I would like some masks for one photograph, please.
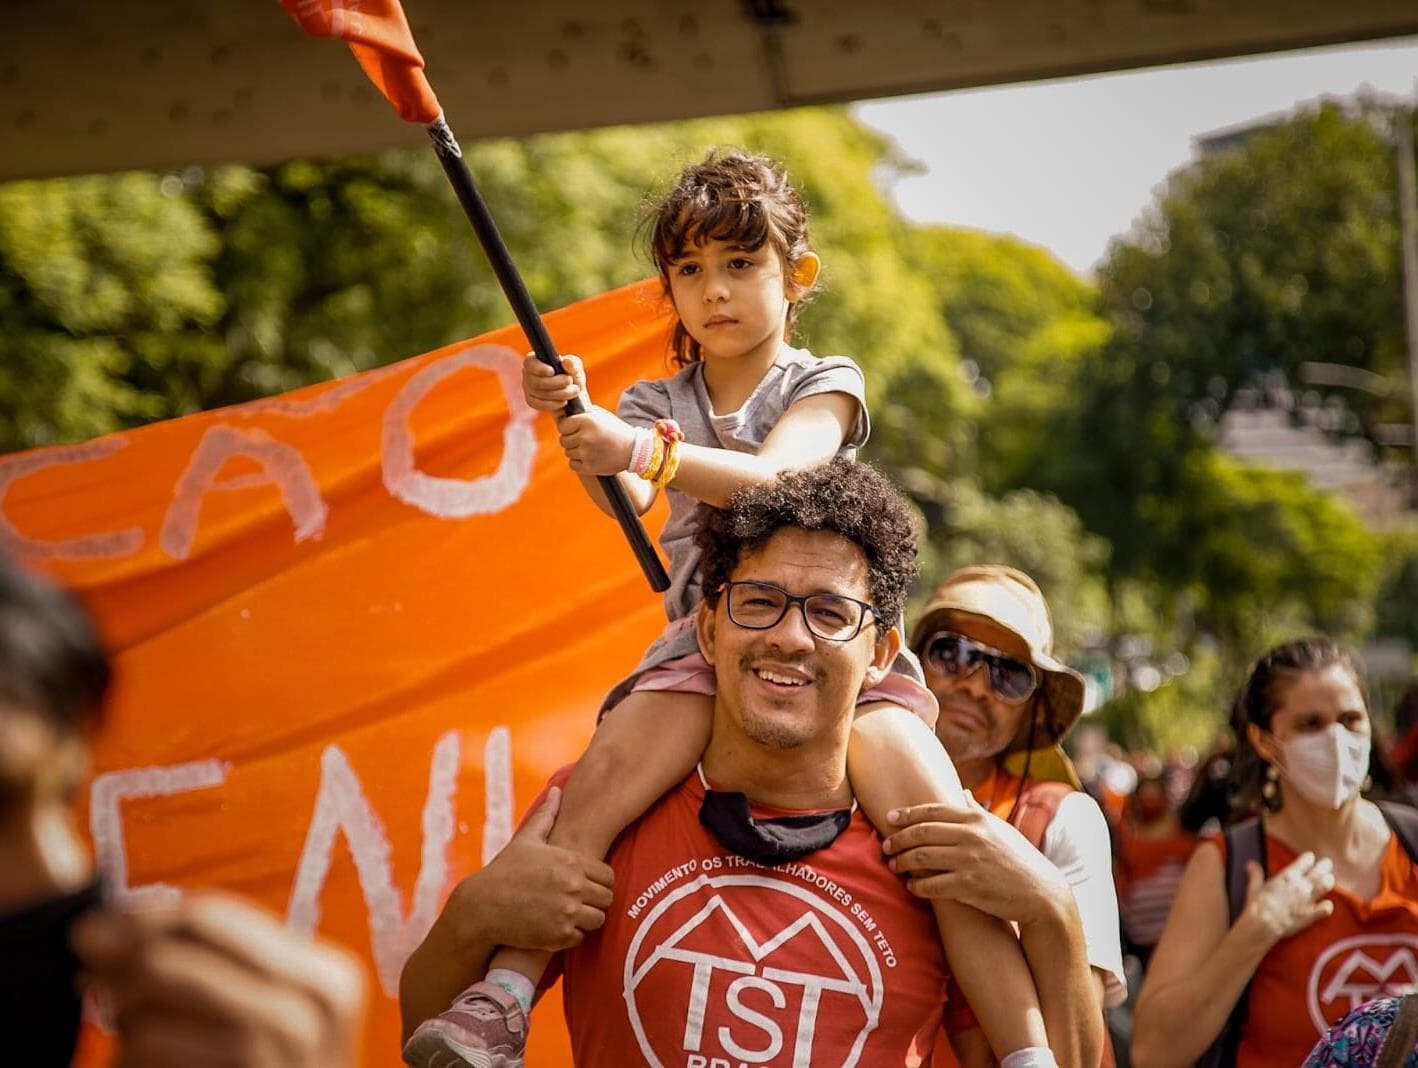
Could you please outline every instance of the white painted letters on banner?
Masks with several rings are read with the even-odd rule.
[[[536,414],[523,399],[520,376],[521,358],[503,345],[476,345],[433,362],[411,378],[385,412],[382,443],[383,480],[392,496],[431,515],[453,519],[499,512],[514,504],[528,485],[537,447],[533,423]],[[416,468],[411,416],[417,404],[445,379],[466,367],[482,367],[495,373],[507,403],[510,417],[503,433],[503,455],[493,475],[467,480],[431,476]]]
[[[383,990],[392,997],[397,991],[399,974],[408,955],[433,925],[448,876],[447,849],[456,828],[453,809],[460,755],[459,734],[455,731],[441,736],[434,750],[423,813],[421,861],[408,918],[404,919],[399,892],[393,883],[389,841],[383,823],[370,804],[345,754],[338,746],[327,746],[322,757],[322,774],[311,821],[298,866],[287,914],[289,927],[312,934],[319,926],[319,899],[331,866],[336,835],[345,834],[367,906],[375,967]]]

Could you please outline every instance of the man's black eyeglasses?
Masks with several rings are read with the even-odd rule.
[[[1033,666],[955,632],[944,631],[933,635],[926,643],[923,650],[923,660],[938,673],[961,679],[968,677],[982,664],[987,666],[990,687],[1001,700],[1013,704],[1022,703],[1034,693],[1040,682],[1038,672]]]
[[[764,630],[774,628],[792,605],[799,605],[808,629],[817,637],[836,642],[846,642],[855,638],[867,620],[868,613],[879,619],[876,609],[869,604],[846,596],[833,594],[793,595],[773,584],[751,581],[733,581],[720,585],[719,593],[726,596],[728,616],[732,622],[747,629]]]

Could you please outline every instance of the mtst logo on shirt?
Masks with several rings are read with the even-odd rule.
[[[623,991],[632,1027],[646,1063],[654,1068],[739,1068],[765,1066],[801,1068],[827,1062],[853,1068],[880,1016],[883,995],[882,972],[859,918],[805,886],[757,874],[701,876],[667,893],[644,916],[626,954]]]
[[[1402,995],[1418,989],[1418,936],[1402,933],[1353,935],[1333,944],[1316,960],[1309,977],[1307,997],[1311,1019],[1319,1035],[1326,1032],[1331,1023],[1338,1020],[1363,1003],[1379,997]]]

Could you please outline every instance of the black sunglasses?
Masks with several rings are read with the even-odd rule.
[[[934,634],[924,645],[923,660],[937,672],[959,679],[968,678],[982,663],[987,667],[990,688],[1003,701],[1013,704],[1023,703],[1037,690],[1040,681],[1037,670],[1031,665],[957,633],[947,631]]]

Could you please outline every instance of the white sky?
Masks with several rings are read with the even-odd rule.
[[[1366,84],[1383,93],[1412,95],[1418,78],[1418,37],[1383,43],[1309,50],[1249,58],[869,102],[854,108],[860,119],[894,138],[908,156],[927,165],[928,174],[904,179],[891,190],[904,215],[917,222],[944,222],[1014,235],[1047,248],[1076,271],[1086,274],[1104,254],[1110,236],[1125,233],[1169,172],[1192,158],[1192,136],[1289,109],[1323,95],[1349,94]]]

